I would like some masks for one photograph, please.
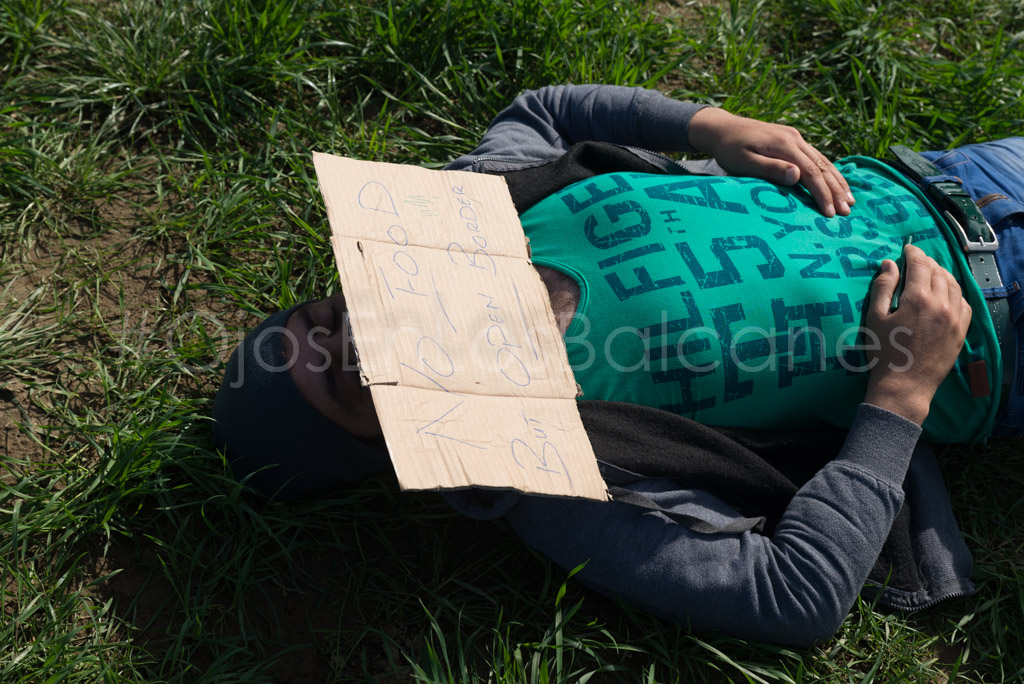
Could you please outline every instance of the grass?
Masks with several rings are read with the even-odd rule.
[[[337,288],[311,150],[436,167],[472,147],[490,119],[522,89],[571,80],[643,85],[794,126],[828,154],[879,153],[895,142],[935,149],[1024,131],[1024,7],[1016,0],[877,0],[633,3],[526,0],[395,0],[372,3],[239,0],[0,0],[0,460],[0,682],[530,681],[1010,682],[1024,677],[1024,450],[1019,442],[948,449],[941,455],[956,512],[974,555],[979,594],[916,615],[886,614],[859,602],[834,640],[805,652],[692,633],[600,598],[520,545],[502,526],[460,519],[432,494],[399,494],[385,477],[296,504],[257,504],[230,477],[210,440],[208,413],[226,354],[261,314]]]

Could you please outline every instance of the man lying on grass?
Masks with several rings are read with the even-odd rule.
[[[477,517],[505,517],[524,540],[567,569],[586,563],[579,577],[597,590],[692,627],[766,641],[803,646],[834,635],[864,584],[886,605],[911,610],[972,591],[970,557],[951,514],[941,478],[927,441],[969,441],[1018,432],[1024,410],[1012,315],[1024,305],[1017,283],[1024,223],[1024,139],[1015,139],[927,155],[958,179],[910,155],[906,174],[871,158],[851,157],[834,166],[792,129],[668,99],[653,91],[605,86],[559,86],[523,94],[494,121],[477,149],[448,167],[505,176],[566,340],[570,363],[584,392],[580,412],[615,500],[607,503],[478,491],[446,495],[459,511]],[[214,407],[215,431],[238,477],[263,495],[291,498],[390,469],[369,392],[359,384],[342,294],[274,314],[246,338],[231,359]],[[649,149],[711,153],[716,162],[678,163]],[[967,194],[979,203],[1000,242],[980,218]],[[289,359],[272,369],[258,359]]]

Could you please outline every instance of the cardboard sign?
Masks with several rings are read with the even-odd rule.
[[[362,161],[314,153],[314,162],[333,234],[332,242],[345,296],[363,384],[369,387],[392,461],[403,489],[482,487],[511,488],[531,493],[603,499],[608,495],[576,406],[577,388],[543,283],[530,262],[526,240],[503,178],[493,176]]]

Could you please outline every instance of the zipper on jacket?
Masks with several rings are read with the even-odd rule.
[[[501,156],[481,156],[473,158],[473,163],[486,162],[496,162],[514,164],[526,164],[542,162],[544,160],[533,158],[525,158]]]
[[[956,592],[934,599],[920,606],[909,607],[901,605],[888,601],[880,597],[878,603],[889,608],[898,610],[905,613],[910,613],[928,609],[946,601],[970,595],[970,592],[964,591],[956,591]]]
[[[626,149],[638,151],[666,161],[674,166],[687,172],[688,173],[692,173],[677,160],[667,156],[662,153],[643,148],[631,146],[624,146]]]
[[[488,162],[495,162],[521,165],[539,163],[546,161],[545,160],[534,158],[524,158],[505,156],[481,156],[473,158],[473,163]],[[661,153],[644,148],[632,146],[620,145],[618,146],[631,151],[642,152],[653,157],[660,159],[668,163],[674,167],[688,173],[692,173],[677,160],[671,158]]]

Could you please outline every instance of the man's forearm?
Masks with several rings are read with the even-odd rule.
[[[477,148],[471,153],[455,160],[449,168],[458,169],[468,167],[474,158],[485,156],[543,160],[555,157],[576,143],[591,140],[662,151],[694,152],[688,141],[688,125],[694,114],[707,106],[670,99],[656,91],[620,86],[594,85],[560,85],[524,92],[494,119]]]
[[[625,504],[522,497],[507,517],[523,539],[567,569],[586,563],[579,576],[599,590],[693,628],[801,647],[831,636],[844,619],[875,562],[903,500],[901,485],[920,432],[919,426],[873,406],[862,406],[841,454],[797,492],[770,538],[756,533],[702,535],[655,513]],[[717,525],[728,505],[707,492],[667,480],[647,481],[645,494],[684,514],[715,517],[710,522]]]

